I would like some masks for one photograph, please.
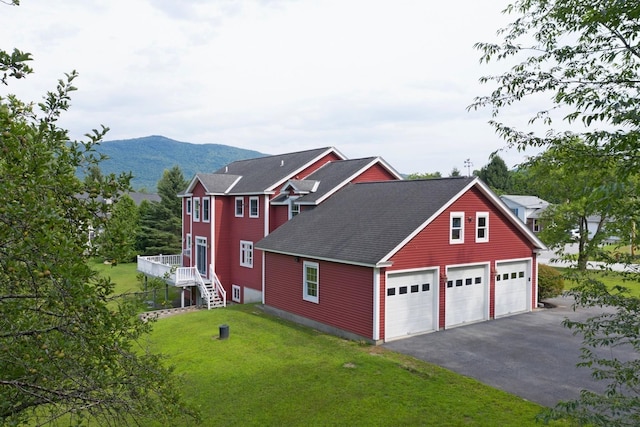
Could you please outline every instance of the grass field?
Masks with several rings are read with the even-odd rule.
[[[166,354],[184,379],[184,395],[203,412],[204,425],[306,426],[323,425],[350,426],[413,426],[424,425],[469,426],[522,426],[535,424],[534,417],[542,410],[540,406],[430,364],[377,347],[340,339],[265,314],[258,307],[250,305],[236,305],[222,309],[198,311],[157,320],[148,343],[151,349]],[[229,326],[229,339],[218,340],[219,328],[223,323]]]
[[[174,366],[183,379],[182,387],[187,400],[203,413],[203,425],[248,426],[423,426],[517,426],[536,425],[535,416],[542,410],[540,406],[433,365],[377,347],[341,339],[267,315],[254,305],[234,305],[223,309],[203,310],[160,319],[154,324],[154,331],[142,345],[167,356],[167,362]],[[96,262],[93,267],[116,283],[116,292],[139,291],[135,264],[121,264],[113,267]],[[229,326],[230,338],[219,340],[219,328],[223,323]],[[177,419],[175,426],[190,425]]]
[[[605,284],[608,288],[612,288],[617,285],[625,287],[629,289],[629,295],[633,296],[640,297],[640,282],[638,279],[638,275],[628,275],[618,272],[610,271],[590,270],[584,273],[586,277],[600,281]],[[576,280],[566,279],[565,277],[564,286],[564,290],[569,290],[577,286],[578,282]],[[567,276],[568,271],[564,268],[558,268],[556,269]]]

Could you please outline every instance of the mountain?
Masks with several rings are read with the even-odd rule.
[[[161,136],[154,135],[135,139],[104,141],[99,144],[97,151],[109,157],[99,164],[103,174],[126,172],[131,171],[133,175],[132,186],[135,190],[144,189],[151,192],[156,191],[156,186],[165,169],[169,169],[176,165],[180,167],[186,179],[190,180],[197,173],[207,173],[212,172],[233,161],[264,156],[267,155],[256,151],[217,144],[195,144],[177,141]]]

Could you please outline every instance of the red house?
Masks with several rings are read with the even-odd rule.
[[[181,194],[183,208],[182,221],[183,247],[182,254],[138,258],[138,270],[146,274],[164,278],[169,282],[182,288],[182,306],[201,302],[209,307],[223,305],[228,299],[238,303],[263,302],[263,255],[254,251],[254,244],[301,212],[312,209],[326,200],[349,183],[359,182],[403,179],[400,175],[382,159],[376,157],[348,160],[333,147],[328,147],[234,162],[212,173],[197,174],[191,181],[187,189]]]
[[[350,183],[316,208],[294,218],[258,242],[255,247],[264,253],[262,295],[266,309],[276,314],[319,329],[353,339],[362,339],[376,343],[528,311],[537,306],[537,252],[546,247],[486,185],[476,178],[449,178],[445,179]]]

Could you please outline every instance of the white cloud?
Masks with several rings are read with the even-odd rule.
[[[74,68],[80,73],[71,111],[60,121],[76,138],[102,123],[112,128],[107,139],[124,139],[156,134],[194,143],[220,143],[271,153],[333,145],[350,157],[382,156],[402,172],[440,171],[447,175],[454,166],[463,171],[464,159],[471,157],[477,169],[487,163],[489,154],[504,145],[487,123],[490,111],[466,112],[474,96],[489,92],[476,81],[491,69],[478,66],[479,54],[471,48],[475,42],[494,38],[495,30],[508,21],[498,13],[509,0],[474,1],[464,0],[454,4],[419,0],[236,0],[193,0],[180,2],[167,0],[57,0],[30,0],[17,8],[4,7],[0,16],[0,37],[4,49],[15,47],[34,53],[36,74],[9,86],[10,91],[34,100],[55,87],[56,80]],[[509,152],[502,155],[510,166],[522,159],[521,153]]]

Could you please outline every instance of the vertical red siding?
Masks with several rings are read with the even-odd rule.
[[[371,268],[352,266],[322,261],[308,260],[319,263],[319,304],[303,300],[303,259],[297,260],[293,257],[271,253],[266,253],[265,277],[268,284],[264,297],[267,305],[372,339],[373,325],[373,272]]]

